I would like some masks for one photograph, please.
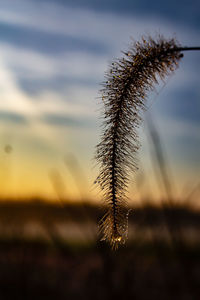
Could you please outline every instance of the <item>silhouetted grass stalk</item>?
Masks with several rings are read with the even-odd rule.
[[[182,51],[196,50],[200,50],[200,47],[182,47],[173,39],[167,40],[160,36],[156,41],[150,37],[134,44],[130,47],[129,51],[124,53],[124,57],[118,60],[113,62],[105,76],[107,80],[103,83],[102,98],[104,105],[103,110],[104,116],[103,129],[100,142],[97,146],[96,153],[96,159],[100,166],[100,173],[96,180],[103,192],[104,196],[108,208],[106,213],[100,222],[100,229],[104,239],[108,241],[114,249],[120,243],[124,243],[127,238],[128,215],[127,212],[127,198],[126,194],[129,180],[129,172],[137,170],[137,162],[136,155],[139,148],[139,144],[137,130],[141,122],[141,113],[145,108],[145,100],[147,96],[147,92],[152,89],[158,78],[164,79],[166,75],[170,75],[178,66],[179,61],[183,56]]]

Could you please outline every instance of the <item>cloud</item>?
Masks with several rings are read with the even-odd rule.
[[[12,73],[4,64],[0,58],[0,110],[3,111],[11,112],[16,113],[27,115],[32,115],[35,113],[35,109],[34,104],[31,98],[32,97],[27,96],[18,86],[14,77]]]
[[[106,67],[106,56],[102,56],[92,52],[77,51],[65,51],[62,55],[58,54],[53,56],[47,54],[43,54],[33,50],[22,49],[16,46],[10,46],[9,44],[0,42],[0,54],[2,58],[10,69],[14,71],[18,78],[25,78],[31,80],[42,80],[55,79],[60,76],[67,78],[79,80],[84,78],[88,80],[94,79],[99,80],[104,71]]]
[[[83,0],[68,0],[67,2],[62,0],[42,0],[48,3],[53,2],[61,5],[75,8],[88,9],[99,12],[103,13],[107,12],[111,12],[118,15],[123,15],[129,17],[137,15],[144,16],[152,15],[158,18],[158,16],[172,20],[176,19],[180,22],[188,25],[186,26],[193,26],[199,24],[199,9],[200,5],[198,0],[185,1],[177,0],[175,3],[174,0],[162,1],[162,3],[158,0],[152,0],[151,2],[148,0],[143,0],[137,1],[127,0],[123,1],[119,0],[103,0],[99,1],[89,0],[81,1]]]
[[[69,36],[57,33],[49,32],[45,32],[42,30],[36,30],[30,27],[19,26],[18,24],[14,25],[5,23],[0,21],[0,32],[1,40],[10,44],[19,46],[20,48],[34,49],[42,53],[47,53],[52,55],[57,54],[61,54],[65,51],[72,51],[75,49],[81,49],[84,51],[94,51],[97,53],[105,53],[106,50],[104,45],[101,42],[89,40],[85,38]]]
[[[17,113],[15,113],[3,111],[4,112],[0,112],[0,122],[6,123],[5,122],[17,124],[27,125],[28,123],[28,122],[24,115]]]
[[[80,129],[83,128],[91,128],[92,124],[92,121],[88,119],[84,119],[83,117],[75,118],[65,114],[57,114],[53,113],[55,114],[46,114],[42,116],[41,120],[48,124],[56,126],[57,126],[76,127]]]

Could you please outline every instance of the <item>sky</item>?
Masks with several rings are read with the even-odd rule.
[[[127,50],[132,40],[140,40],[143,35],[154,37],[161,33],[167,38],[175,37],[182,46],[200,46],[200,1],[176,1],[138,0],[134,1],[106,0],[97,1],[31,0],[0,0],[0,164],[1,196],[15,199],[37,197],[51,199],[62,197],[72,200],[87,198],[96,201],[100,197],[93,184],[98,171],[94,159],[95,145],[99,142],[101,118],[100,113],[100,95],[101,84],[104,80],[104,74],[112,60],[122,56],[122,51]],[[200,166],[199,160],[200,146],[200,73],[200,52],[189,52],[184,54],[178,70],[171,76],[155,87],[155,91],[149,94],[146,113],[140,130],[141,148],[138,156],[139,162],[139,170],[137,174],[131,174],[129,192],[133,199],[141,199],[141,194],[158,198],[163,195],[155,173],[155,168],[152,164],[152,150],[148,135],[148,124],[146,116],[150,115],[158,131],[165,154],[168,170],[178,197],[193,190],[199,184]]]

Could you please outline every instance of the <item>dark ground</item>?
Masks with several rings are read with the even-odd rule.
[[[97,229],[95,225],[102,212],[95,207],[87,205],[68,205],[63,208],[55,205],[43,204],[39,202],[10,204],[5,202],[0,204],[0,299],[31,299],[140,299],[167,299],[200,300],[200,241],[199,237],[200,223],[200,213],[185,207],[170,207],[161,209],[150,207],[134,210],[129,219],[129,241],[117,251],[113,251],[103,242],[99,242],[97,238]],[[79,226],[80,231],[75,231],[74,240],[67,231],[72,221]],[[38,231],[33,233],[33,227],[38,224],[42,225],[43,234],[39,235]],[[63,233],[58,224],[64,226],[67,238],[63,239]]]

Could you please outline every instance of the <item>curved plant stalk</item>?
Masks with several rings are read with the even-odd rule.
[[[141,42],[137,42],[130,47],[129,51],[124,53],[124,57],[118,60],[113,62],[105,76],[107,80],[103,83],[102,98],[104,105],[104,114],[103,129],[100,143],[97,145],[95,157],[100,166],[100,172],[96,181],[103,191],[103,195],[107,205],[107,211],[100,222],[100,230],[104,239],[108,241],[113,248],[117,248],[119,243],[124,243],[127,238],[128,217],[127,210],[127,200],[126,195],[129,179],[129,172],[137,170],[137,162],[136,155],[139,148],[139,144],[137,130],[141,122],[141,113],[145,108],[145,103],[148,91],[152,89],[158,78],[164,79],[166,76],[171,74],[178,66],[179,61],[183,56],[182,51],[191,50],[200,50],[200,48],[183,48],[173,39],[167,40],[160,36],[156,41],[149,37],[147,40],[143,38]]]

